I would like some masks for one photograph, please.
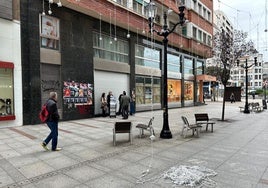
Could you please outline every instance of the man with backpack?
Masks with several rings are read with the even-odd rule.
[[[49,150],[47,146],[47,145],[52,139],[52,146],[51,150],[54,151],[59,151],[62,149],[57,147],[58,135],[58,127],[59,115],[57,105],[57,93],[55,92],[50,92],[50,98],[47,100],[46,105],[47,110],[49,114],[47,120],[45,121],[51,131],[49,135],[47,137],[42,143],[41,145],[45,150]]]

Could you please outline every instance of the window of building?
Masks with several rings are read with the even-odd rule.
[[[191,28],[193,29],[193,38],[197,39],[197,28],[195,27]]]
[[[262,75],[259,75],[259,79],[262,79]]]
[[[193,82],[191,81],[185,81],[184,84],[184,97],[185,101],[192,100],[193,100],[194,94],[193,90],[194,86]]]
[[[211,40],[211,36],[208,35],[207,45],[208,44],[210,47],[212,45]]]
[[[200,30],[198,30],[198,35],[197,40],[201,41],[202,39],[202,31]]]
[[[203,43],[205,43],[206,45],[207,41],[207,34],[205,33],[203,33]]]
[[[170,54],[167,54],[167,70],[171,72],[176,72],[176,73],[180,72],[180,58],[181,57]]]
[[[204,63],[200,61],[197,61],[196,64],[196,75],[200,75],[203,74],[203,65]]]
[[[143,9],[142,11],[143,7],[143,2],[138,0],[133,0],[133,10],[139,14],[142,15]]]
[[[13,63],[3,62],[0,61],[0,106],[0,120],[13,120],[15,119],[14,112],[14,78],[13,73],[14,65]]]
[[[153,77],[137,76],[136,77],[136,104],[139,105],[145,104],[160,103],[161,97],[161,84],[160,86],[161,81],[160,78]]]
[[[147,47],[142,46],[138,45],[136,45],[135,48],[135,64],[138,65],[154,68],[160,69],[160,51],[158,50]]]
[[[184,74],[193,74],[193,63],[192,59],[186,58],[184,60]]]
[[[255,75],[255,79],[258,79],[258,75]]]
[[[93,33],[93,40],[94,56],[95,58],[99,58],[113,61],[127,63],[129,62],[128,53],[129,55],[128,47],[128,43],[125,41],[117,39],[117,41],[114,41],[110,36],[104,35],[102,33],[102,40],[100,40],[100,34],[98,33]]]
[[[187,28],[188,27],[184,26],[182,28],[182,35],[187,36]]]
[[[127,1],[129,0],[116,0],[117,3],[125,7],[127,7],[128,2]]]
[[[60,35],[59,28],[59,19],[49,16],[40,14],[39,17],[40,21],[39,22],[40,28],[41,46],[42,48],[46,48],[50,49],[59,50],[59,37],[60,39],[59,33]]]
[[[259,73],[262,73],[262,69],[259,69]]]
[[[168,79],[168,102],[177,102],[181,101],[181,80],[176,80]]]

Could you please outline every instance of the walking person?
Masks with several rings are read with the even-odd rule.
[[[128,115],[129,111],[128,108],[129,110],[130,97],[126,95],[126,93],[127,92],[123,91],[123,96],[121,97],[122,111],[123,119],[128,119]]]
[[[107,102],[106,98],[105,93],[102,93],[101,99],[101,103],[102,115],[104,117],[106,117],[107,106]]]
[[[49,135],[47,137],[42,143],[41,145],[45,150],[49,150],[47,146],[52,139],[52,146],[51,150],[54,151],[59,151],[62,149],[58,147],[57,148],[58,140],[58,127],[59,115],[57,105],[57,93],[55,92],[50,92],[50,98],[47,100],[46,107],[49,113],[48,119],[46,121],[47,126],[48,126],[51,131]]]
[[[235,103],[235,97],[233,91],[230,96],[231,103]]]

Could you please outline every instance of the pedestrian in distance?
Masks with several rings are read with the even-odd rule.
[[[123,91],[123,96],[121,97],[122,111],[123,119],[128,119],[128,115],[129,111],[128,108],[129,110],[130,97],[126,95],[126,93],[127,92]]]
[[[112,91],[109,91],[108,95],[107,96],[107,101],[106,99],[107,103],[107,107],[108,113],[110,116],[110,106],[111,98],[113,95],[112,96]]]
[[[58,140],[58,126],[59,116],[57,104],[57,93],[55,92],[50,92],[50,98],[47,100],[46,105],[48,112],[49,113],[48,118],[46,121],[46,123],[49,128],[51,132],[50,133],[47,137],[42,143],[41,145],[45,150],[49,150],[47,146],[52,139],[52,145],[51,150],[54,151],[59,151],[62,149],[58,147],[57,148]]]
[[[104,117],[106,117],[107,109],[107,102],[106,98],[105,93],[102,93],[101,99],[101,103],[102,115]]]
[[[131,95],[130,100],[131,98],[130,103],[130,115],[134,115],[135,113],[135,108],[136,104],[135,101],[136,95],[135,97],[135,92],[133,89]]]
[[[121,98],[123,95],[123,94],[122,92],[119,96],[118,100],[119,102],[119,106],[118,115],[122,114],[122,109]]]
[[[233,91],[230,96],[230,99],[231,103],[235,103],[235,97]]]

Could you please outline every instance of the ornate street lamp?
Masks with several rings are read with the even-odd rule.
[[[168,35],[172,33],[178,25],[182,26],[185,22],[186,20],[184,16],[184,12],[185,8],[184,4],[184,0],[176,0],[176,3],[179,11],[178,15],[179,17],[179,21],[170,29],[168,28],[167,21],[167,12],[163,13],[164,24],[162,27],[161,31],[158,31],[154,29],[154,20],[156,16],[157,10],[156,4],[151,0],[149,4],[148,4],[146,8],[147,10],[147,14],[149,25],[151,35],[154,31],[157,35],[162,36],[164,37],[163,41],[164,51],[164,59],[163,76],[164,83],[163,88],[162,104],[163,108],[163,127],[161,132],[160,135],[161,138],[172,138],[172,136],[171,132],[169,128],[168,116],[168,112],[167,91],[167,53],[168,39]]]
[[[241,67],[245,69],[246,77],[246,85],[245,83],[246,87],[246,99],[245,104],[244,113],[250,113],[249,109],[248,100],[248,69],[255,65],[256,67],[257,65],[257,57],[254,57],[254,64],[248,65],[248,60],[246,57],[245,66],[240,66]],[[237,67],[238,65],[239,67],[239,62],[241,61],[237,60]]]

